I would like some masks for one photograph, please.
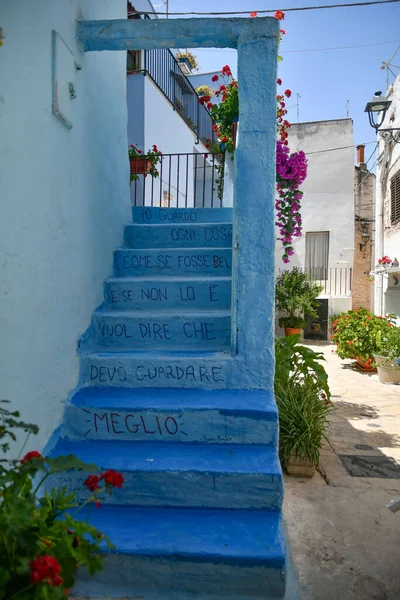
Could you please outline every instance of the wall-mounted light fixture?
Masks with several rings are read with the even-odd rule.
[[[366,247],[367,244],[370,238],[370,234],[368,232],[364,231],[361,237],[362,237],[362,243],[360,243],[360,251],[365,251]]]
[[[396,143],[400,143],[400,128],[388,128],[380,129],[385,119],[388,109],[392,102],[382,95],[382,91],[377,91],[371,101],[367,103],[364,112],[368,112],[369,121],[370,125],[378,132],[381,134],[382,139],[386,142],[393,141]]]

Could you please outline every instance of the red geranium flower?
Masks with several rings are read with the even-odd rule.
[[[62,578],[60,577],[61,567],[56,558],[48,555],[38,556],[29,563],[30,571],[30,583],[33,584],[44,582],[50,585],[57,586],[61,586],[63,582]]]
[[[279,10],[274,14],[274,17],[279,20],[284,20],[285,15],[283,11]]]
[[[153,145],[153,152],[154,152],[158,153],[158,149],[156,145]]]
[[[282,84],[282,81],[279,77],[277,80],[277,84],[280,85]]]
[[[30,461],[31,459],[38,458],[43,458],[39,452],[37,451],[31,451],[26,454],[20,462],[22,464],[23,464]]]
[[[113,486],[114,487],[122,488],[122,485],[124,481],[124,478],[122,474],[117,472],[111,469],[106,471],[106,472],[102,474],[100,479],[104,479],[104,481],[108,484]]]
[[[226,136],[225,136],[221,138],[221,142],[225,143],[229,141],[229,138]]]
[[[232,73],[230,68],[229,65],[225,65],[222,69],[222,74],[228,76],[232,76]]]
[[[282,29],[281,28],[280,33],[281,35],[285,35],[286,33],[286,31]]]
[[[84,485],[91,491],[93,492],[99,489],[99,485],[100,479],[98,476],[94,475],[89,475],[85,481],[84,480]]]
[[[208,102],[210,103],[207,103],[207,109],[209,110],[213,107],[213,103],[212,102]]]
[[[257,17],[258,13],[254,11],[255,12],[250,13],[250,18],[254,18]]]
[[[212,78],[213,83],[214,82],[218,81],[219,77],[216,73]]]
[[[290,97],[292,93],[291,90],[287,89],[286,89],[284,93],[287,98],[289,98]]]

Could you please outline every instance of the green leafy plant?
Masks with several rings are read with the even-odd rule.
[[[159,175],[156,165],[160,162],[162,154],[158,149],[156,145],[153,145],[151,150],[148,150],[146,154],[140,149],[135,146],[132,143],[129,147],[128,152],[129,159],[136,160],[145,160],[150,162],[150,166],[149,173],[144,173],[145,178],[149,174],[153,177],[157,178]],[[139,180],[139,174],[135,173],[135,171],[131,169],[130,178],[130,182],[135,180]]]
[[[376,354],[380,356],[385,357],[389,359],[400,358],[400,327],[397,327],[390,323],[389,324],[389,328],[386,328],[378,330],[376,336]]]
[[[279,326],[283,328],[305,329],[303,328],[305,328],[307,324],[306,320],[299,316],[294,316],[290,317],[281,317],[279,320]]]
[[[30,451],[21,460],[4,458],[0,463],[0,598],[10,600],[18,597],[18,600],[65,600],[66,591],[73,586],[78,568],[85,569],[92,575],[102,567],[100,547],[113,547],[108,538],[87,522],[88,516],[82,519],[83,511],[90,510],[94,502],[100,507],[99,495],[103,492],[112,493],[113,487],[122,487],[123,476],[112,470],[88,476],[84,483],[91,493],[86,501],[79,505],[74,494],[63,487],[43,490],[44,484],[49,476],[68,470],[89,471],[98,468],[94,465],[86,464],[72,455],[54,458],[44,457],[37,451]],[[1,401],[0,414],[0,440],[3,451],[9,451],[9,440],[16,440],[15,430],[22,429],[27,433],[27,438],[38,431],[37,427],[19,420],[19,411],[9,412],[4,405],[6,401]]]
[[[334,408],[330,401],[321,390],[315,380],[309,377],[299,380],[295,377],[291,377],[285,382],[277,381],[275,387],[275,395],[279,413],[279,449],[280,457],[283,467],[287,468],[289,461],[292,456],[316,466],[319,464],[320,450],[324,439],[329,442],[326,432],[329,423],[327,418]]]
[[[390,338],[390,330],[395,328],[393,314],[386,317],[377,316],[366,309],[361,307],[355,310],[351,310],[340,315],[338,319],[332,324],[336,327],[332,338],[337,347],[337,353],[340,358],[361,358],[365,367],[369,367],[373,365],[373,358],[374,354],[379,354],[378,344],[384,344],[384,348],[389,348],[385,340]]]
[[[286,270],[281,273],[276,281],[276,307],[280,311],[287,314],[279,319],[279,323],[280,327],[305,328],[304,316],[307,315],[314,317],[318,316],[316,310],[319,305],[317,298],[323,288],[313,280],[299,268],[296,267],[291,270]]]
[[[327,399],[330,399],[330,391],[328,383],[328,375],[321,362],[326,361],[323,353],[314,351],[310,348],[299,343],[301,336],[298,334],[292,336],[275,338],[275,386],[285,386],[286,382],[290,380],[300,383],[305,379],[312,380],[317,386],[319,391],[325,393]]]

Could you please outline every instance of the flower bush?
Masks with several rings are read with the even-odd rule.
[[[43,485],[48,476],[69,470],[90,471],[98,467],[86,464],[72,455],[54,458],[45,457],[36,451],[30,451],[20,460],[0,460],[0,598],[26,600],[65,600],[66,591],[74,585],[77,568],[86,569],[91,576],[102,567],[102,559],[99,551],[101,547],[114,548],[109,540],[82,517],[83,511],[91,508],[94,502],[100,508],[100,496],[103,492],[112,493],[113,488],[123,486],[123,475],[112,470],[96,475],[88,475],[85,485],[91,493],[88,499],[79,506],[74,493],[69,493],[65,487],[43,490]],[[17,411],[11,412],[3,407],[6,401],[0,401],[0,446],[4,453],[10,450],[9,440],[16,440],[15,431],[22,428],[29,436],[38,432],[37,426],[21,422]]]
[[[152,177],[158,177],[159,173],[156,166],[161,160],[162,152],[158,150],[157,146],[154,144],[151,150],[149,150],[145,153],[135,145],[131,144],[128,149],[128,155],[130,159],[142,159],[151,161],[149,173]],[[130,177],[130,182],[135,180],[139,180],[139,175],[131,170]],[[143,174],[146,178],[147,173]]]
[[[284,263],[289,263],[294,251],[292,244],[294,238],[302,236],[301,202],[303,194],[299,188],[307,175],[307,159],[303,151],[291,153],[288,146],[288,130],[291,126],[289,121],[285,118],[288,112],[285,101],[292,93],[290,89],[286,89],[283,93],[277,95],[277,134],[278,138],[276,150],[276,188],[278,196],[275,204],[277,221],[275,223],[279,230],[279,240],[283,246],[283,252],[282,259]],[[220,149],[231,154],[235,151],[234,133],[232,125],[239,120],[239,103],[238,82],[234,79],[229,64],[222,68],[221,77],[217,74],[212,77],[212,82],[221,84],[214,94],[222,99],[219,103],[212,103],[211,94],[203,94],[198,100],[210,113],[215,122],[213,129],[218,140],[217,144],[211,144],[210,140],[205,140],[206,147],[214,152]],[[277,11],[274,15],[276,19],[283,20],[285,15],[282,11]],[[256,18],[258,13],[252,12],[249,17]],[[277,84],[282,86],[282,80],[278,77]],[[280,30],[281,40],[286,31]]]
[[[333,322],[334,332],[332,339],[337,346],[337,353],[340,358],[361,358],[365,367],[373,366],[373,361],[374,354],[379,354],[379,339],[385,340],[388,335],[390,336],[390,329],[395,327],[393,315],[388,315],[387,317],[377,316],[364,308],[359,308],[342,314],[337,320]]]

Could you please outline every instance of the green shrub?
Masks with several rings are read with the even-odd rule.
[[[318,387],[319,391],[324,391],[327,397],[330,398],[330,392],[328,384],[328,376],[324,368],[320,362],[326,360],[322,352],[315,352],[311,349],[299,343],[301,335],[297,334],[292,336],[277,338],[275,340],[275,386],[278,384],[284,386],[289,379],[296,381],[300,381],[306,378],[311,379]]]
[[[287,468],[289,460],[292,455],[301,460],[305,460],[316,466],[319,464],[320,450],[324,439],[328,441],[326,434],[326,429],[328,425],[328,415],[333,410],[333,406],[314,379],[307,377],[302,380],[292,377],[285,382],[278,380],[275,386],[275,395],[279,413],[279,453],[283,467]]]
[[[281,273],[276,281],[276,306],[278,310],[287,314],[279,319],[279,325],[282,327],[295,327],[305,328],[304,316],[318,317],[316,310],[319,305],[317,298],[323,288],[313,280],[310,280],[309,276],[299,268],[296,267],[291,270],[286,270]],[[301,327],[297,323],[302,323]]]

